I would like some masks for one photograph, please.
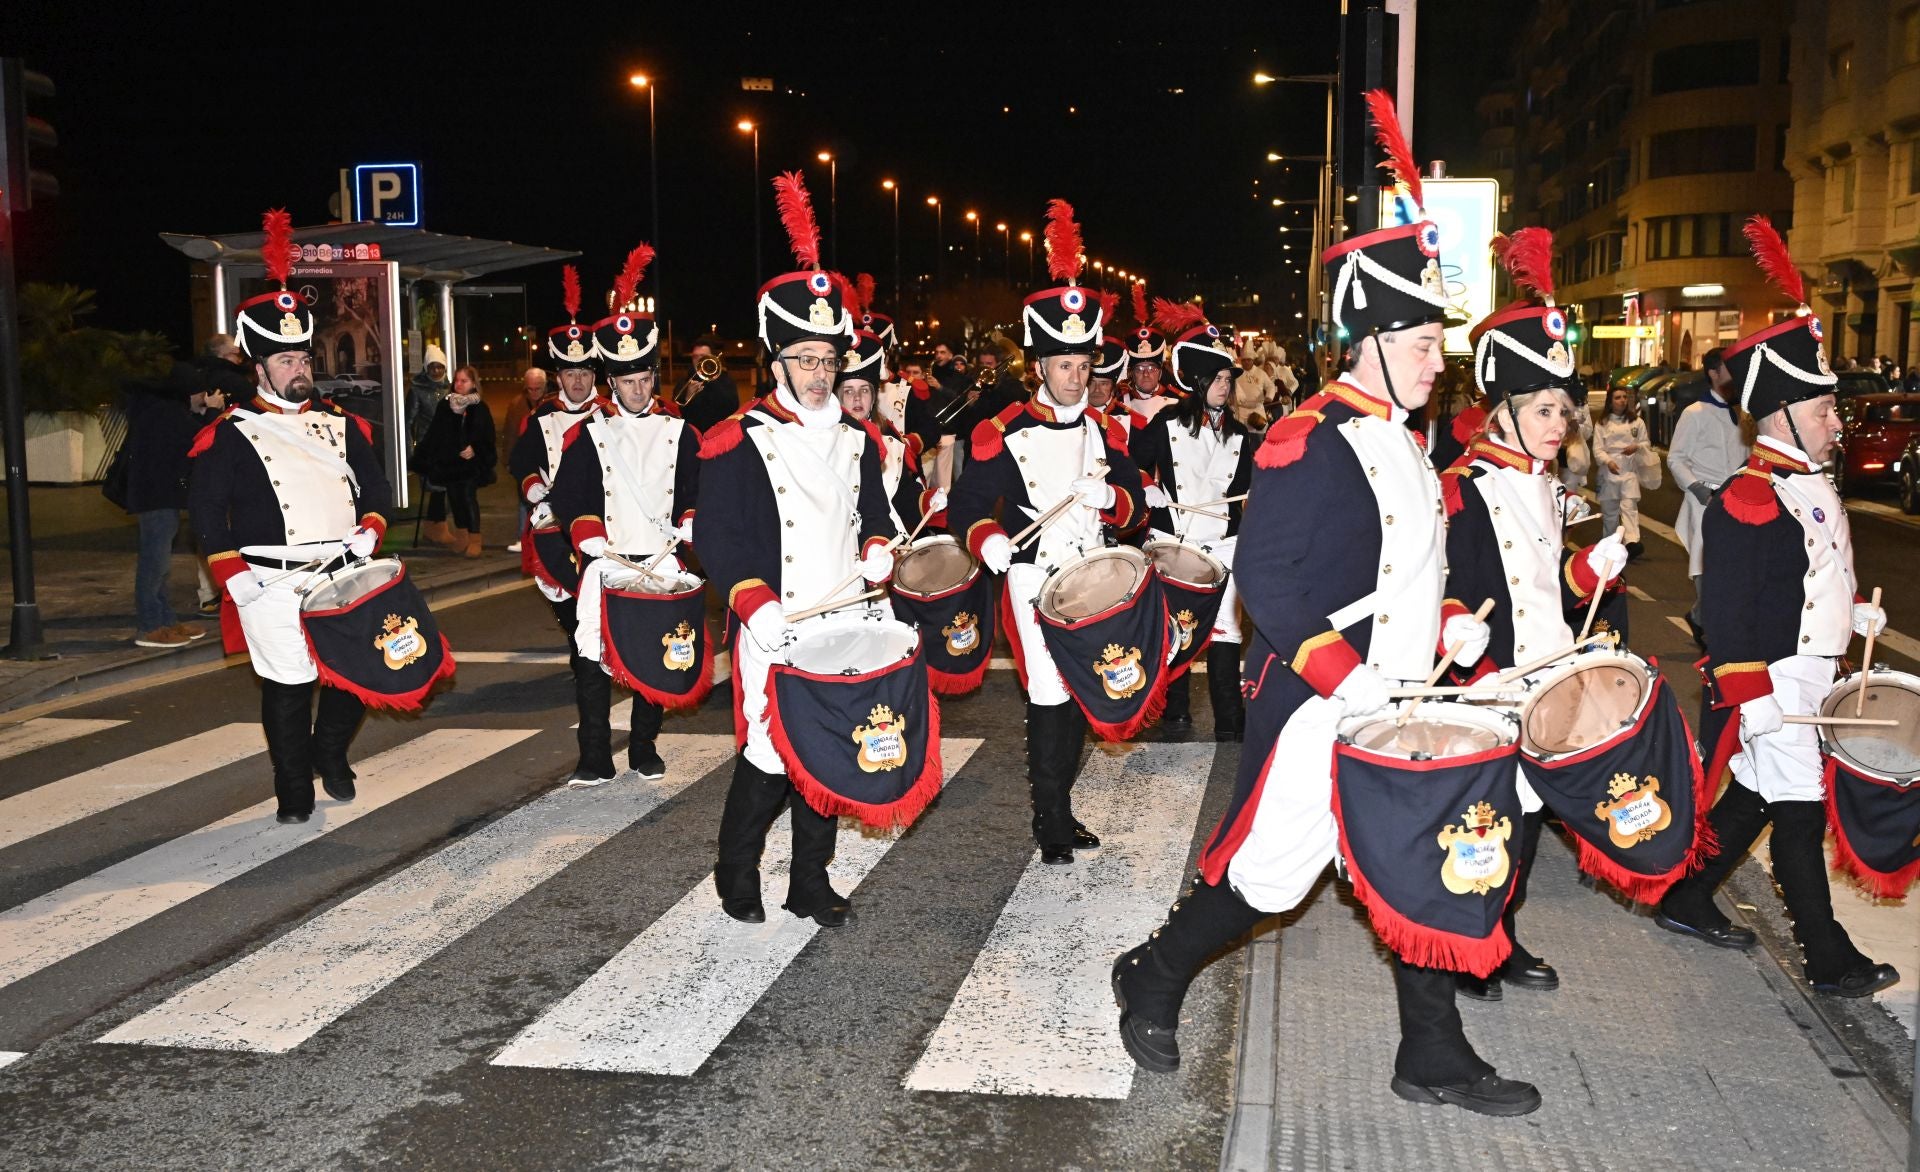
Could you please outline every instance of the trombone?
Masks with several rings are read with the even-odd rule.
[[[936,415],[935,424],[943,426],[955,418],[966,408],[972,405],[975,400],[965,394],[956,396],[954,402],[946,409]],[[983,393],[998,381],[998,367],[981,367],[968,394]]]
[[[722,362],[716,357],[710,354],[701,356],[695,360],[691,375],[682,385],[674,399],[675,405],[684,406],[699,389],[720,376],[723,371]]]

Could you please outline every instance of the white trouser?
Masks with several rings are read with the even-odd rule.
[[[1639,493],[1636,485],[1632,495],[1625,495],[1625,486],[1603,480],[1597,495],[1601,506],[1604,536],[1624,527],[1622,541],[1629,543],[1638,543],[1641,538],[1639,528]]]
[[[1272,915],[1290,910],[1306,896],[1337,851],[1338,833],[1332,810],[1331,748],[1345,707],[1337,700],[1315,696],[1302,703],[1282,728],[1263,780],[1249,833],[1230,861],[1227,878],[1236,892],[1253,908]]]
[[[1041,629],[1041,623],[1034,603],[1048,574],[1044,568],[1028,563],[1017,563],[1009,567],[1004,585],[1017,630],[1029,701],[1035,705],[1050,706],[1068,703],[1071,696],[1053,661]]]
[[[772,774],[786,775],[786,768],[771,740],[769,729],[767,687],[770,664],[780,659],[780,653],[763,650],[749,632],[742,626],[733,645],[732,667],[740,692],[740,698],[746,731],[745,757],[755,767]]]
[[[1824,801],[1823,766],[1816,726],[1789,724],[1766,736],[1747,737],[1741,729],[1741,748],[1730,761],[1735,781],[1769,801]],[[1795,656],[1768,665],[1775,700],[1784,714],[1816,714],[1832,688],[1835,672],[1834,659],[1815,656]]]
[[[317,680],[317,670],[310,654],[300,620],[301,588],[313,578],[312,574],[249,564],[249,569],[264,585],[264,593],[246,606],[236,607],[253,669],[261,678],[284,684],[301,684]],[[290,546],[247,546],[239,550],[243,558],[249,555],[301,564],[318,559],[332,559],[342,552],[342,542],[332,541]]]
[[[599,557],[590,561],[582,573],[581,585],[577,594],[575,642],[578,653],[589,660],[602,663],[604,669],[601,595],[604,575],[618,576],[629,569],[605,557]],[[657,567],[663,571],[682,572],[684,567],[676,555],[669,554]],[[653,555],[627,558],[643,565]]]

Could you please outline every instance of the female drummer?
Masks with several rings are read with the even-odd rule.
[[[1175,540],[1203,548],[1231,570],[1242,510],[1240,502],[1216,505],[1208,503],[1246,494],[1251,480],[1255,443],[1228,407],[1238,373],[1231,354],[1220,347],[1218,329],[1208,324],[1198,306],[1163,302],[1158,324],[1172,338],[1172,376],[1185,396],[1132,433],[1128,450],[1142,472],[1153,540]],[[1241,633],[1236,586],[1229,574],[1211,630],[1207,665],[1217,741],[1239,741],[1244,730],[1244,706],[1240,690]],[[1169,683],[1162,723],[1174,732],[1190,727],[1189,678],[1184,671]],[[1207,512],[1190,512],[1171,507],[1181,501],[1208,506]]]
[[[884,340],[867,330],[856,331],[846,367],[838,374],[835,389],[843,410],[857,419],[871,424],[878,430],[882,445],[883,479],[895,518],[902,534],[916,529],[925,515],[942,513],[946,505],[946,492],[925,485],[921,470],[922,439],[916,434],[903,435],[896,421],[888,419],[877,407],[879,388],[887,377]]]
[[[1610,534],[1624,525],[1626,547],[1631,558],[1641,554],[1638,511],[1641,488],[1637,468],[1649,443],[1646,425],[1640,418],[1636,396],[1630,388],[1617,387],[1610,390],[1607,412],[1596,426],[1593,439],[1599,499],[1603,515],[1603,524]]]
[[[1499,250],[1518,283],[1536,288],[1546,303],[1511,306],[1478,323],[1469,336],[1475,347],[1475,379],[1488,404],[1484,430],[1441,478],[1448,517],[1446,594],[1470,609],[1492,598],[1487,649],[1467,674],[1476,679],[1573,645],[1576,634],[1569,617],[1584,608],[1593,591],[1618,575],[1628,556],[1618,533],[1578,552],[1566,549],[1563,528],[1576,503],[1553,474],[1575,410],[1574,364],[1564,342],[1566,318],[1551,302],[1550,263],[1539,263],[1538,251],[1551,248],[1544,230],[1524,229]],[[1515,912],[1523,900],[1543,821],[1542,802],[1522,774],[1519,786],[1524,814],[1517,859],[1520,870],[1504,920],[1514,950],[1503,968],[1483,981],[1463,973],[1457,978],[1462,993],[1483,1000],[1499,1000],[1502,981],[1541,990],[1558,988],[1555,968],[1525,948],[1514,933]]]

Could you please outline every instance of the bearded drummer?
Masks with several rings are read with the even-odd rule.
[[[774,383],[774,390],[710,431],[701,447],[704,516],[700,557],[734,617],[732,645],[736,726],[746,731],[720,824],[715,882],[726,913],[746,923],[765,921],[758,868],[769,828],[784,804],[791,807],[793,850],[785,910],[829,928],[845,924],[852,913],[851,900],[832,889],[827,872],[838,821],[813,809],[794,785],[770,733],[767,693],[769,668],[785,652],[794,631],[786,614],[819,605],[851,576],[875,584],[889,580],[894,562],[887,545],[897,534],[884,486],[878,430],[847,415],[832,391],[852,343],[853,329],[839,283],[819,267],[817,226],[800,175],[791,172],[775,178],[778,206],[801,269],[772,279],[759,291],[757,313]],[[858,581],[844,595],[857,597]]]
[[[1460,679],[1477,679],[1571,646],[1583,611],[1595,590],[1616,582],[1628,556],[1619,535],[1609,535],[1583,550],[1569,551],[1564,539],[1570,495],[1553,474],[1579,392],[1574,362],[1565,341],[1568,319],[1553,301],[1551,232],[1528,227],[1495,242],[1495,249],[1518,288],[1530,290],[1540,300],[1508,305],[1471,329],[1475,383],[1487,408],[1481,431],[1468,437],[1466,452],[1440,476],[1448,516],[1446,589],[1450,606],[1472,606],[1493,598],[1487,647],[1476,662],[1455,657]],[[1519,872],[1503,920],[1513,951],[1504,965],[1486,978],[1457,973],[1459,992],[1480,1001],[1500,1000],[1504,983],[1535,990],[1556,990],[1560,978],[1553,966],[1525,948],[1515,934],[1515,915],[1523,901],[1544,818],[1543,802],[1523,775],[1518,783],[1523,814],[1514,860]]]
[[[1180,1008],[1190,981],[1206,962],[1265,918],[1297,906],[1336,854],[1338,835],[1332,808],[1331,751],[1341,719],[1385,710],[1398,682],[1425,682],[1443,642],[1472,661],[1486,649],[1490,631],[1461,606],[1444,605],[1444,515],[1439,482],[1406,420],[1427,402],[1443,365],[1442,337],[1447,308],[1435,225],[1416,215],[1417,222],[1358,234],[1325,251],[1336,323],[1351,340],[1344,374],[1270,429],[1258,453],[1236,561],[1242,600],[1254,625],[1246,662],[1248,725],[1236,789],[1227,813],[1202,851],[1199,876],[1150,938],[1117,958],[1113,971],[1123,1043],[1141,1066],[1160,1073],[1178,1069]],[[1402,1098],[1499,1115],[1530,1113],[1541,1101],[1533,1085],[1500,1077],[1467,1040],[1455,1002],[1454,974],[1394,960],[1401,1035],[1391,1087]],[[1395,166],[1418,205],[1418,174],[1409,157]]]
[[[594,786],[616,778],[611,741],[611,680],[598,663],[580,654],[577,643],[579,570],[571,559],[548,565],[534,539],[534,530],[544,528],[554,520],[554,505],[549,501],[567,444],[584,421],[611,412],[611,404],[595,395],[598,360],[591,327],[579,321],[580,291],[577,272],[570,264],[563,269],[563,291],[569,322],[548,331],[547,350],[560,391],[537,408],[509,454],[509,468],[530,511],[527,531],[523,535],[523,565],[533,569],[536,585],[548,602],[568,646],[577,710],[578,765],[566,781],[574,786]]]
[[[312,378],[314,314],[303,298],[286,288],[295,249],[286,211],[267,212],[262,257],[275,288],[239,305],[233,335],[254,366],[258,389],[250,404],[230,407],[194,441],[189,509],[210,572],[223,587],[222,630],[228,652],[245,650],[261,685],[262,723],[273,771],[278,823],[307,823],[313,811],[316,768],[328,795],[345,803],[357,795],[347,754],[365,707],[357,694],[321,684],[316,717],[314,695],[318,672],[301,626],[299,589],[310,576],[300,570],[316,560],[371,557],[384,536],[391,489],[366,423],[321,400]]]
[[[1140,474],[1128,455],[1121,430],[1085,404],[1092,359],[1101,346],[1102,309],[1092,292],[1076,284],[1085,260],[1071,207],[1057,199],[1050,203],[1045,237],[1050,275],[1059,284],[1026,297],[1023,312],[1029,368],[1039,373],[1040,385],[1029,401],[1009,407],[974,430],[970,459],[954,489],[949,515],[951,528],[990,571],[1005,574],[1027,695],[1027,748],[1034,835],[1043,863],[1060,866],[1074,861],[1074,850],[1098,848],[1100,839],[1073,816],[1071,794],[1088,725],[1048,652],[1034,602],[1050,572],[1144,523]],[[1016,529],[1023,529],[1060,500],[1075,502],[1018,551],[1002,523],[993,519],[998,508]]]
[[[1885,613],[1857,596],[1848,515],[1822,468],[1839,436],[1834,377],[1824,350],[1820,321],[1804,302],[1803,279],[1767,218],[1755,216],[1745,229],[1761,268],[1799,308],[1799,315],[1741,338],[1724,349],[1723,357],[1740,410],[1753,420],[1757,437],[1746,465],[1714,493],[1702,519],[1703,555],[1700,598],[1710,708],[1702,722],[1711,785],[1731,766],[1733,778],[1708,817],[1719,847],[1701,870],[1674,885],[1660,904],[1656,924],[1715,946],[1745,950],[1757,941],[1753,931],[1733,924],[1714,903],[1713,894],[1769,823],[1772,870],[1804,954],[1804,978],[1821,994],[1862,998],[1899,982],[1897,969],[1863,955],[1833,913],[1823,841],[1827,826],[1823,759],[1814,726],[1784,723],[1783,716],[1818,714],[1852,635],[1884,630]]]
[[[1159,412],[1131,437],[1129,449],[1143,476],[1153,539],[1180,541],[1203,548],[1230,570],[1244,509],[1241,503],[1212,504],[1247,492],[1252,477],[1254,446],[1247,429],[1228,408],[1238,374],[1233,354],[1199,306],[1165,302],[1156,322],[1172,338],[1171,357],[1173,381],[1185,394],[1173,407]],[[1244,732],[1244,711],[1240,688],[1241,632],[1236,581],[1229,573],[1207,648],[1207,671],[1217,741],[1238,741]],[[1191,724],[1188,673],[1170,682],[1162,721],[1173,730]],[[1171,507],[1180,502],[1207,506],[1207,512],[1183,512]]]
[[[581,565],[573,653],[604,674],[601,592],[605,574],[620,575],[625,563],[642,564],[672,545],[691,543],[697,487],[699,435],[668,402],[658,399],[659,328],[652,312],[641,310],[638,289],[654,250],[644,243],[630,253],[611,296],[614,312],[592,326],[592,344],[610,393],[611,409],[593,412],[567,436],[549,502]],[[665,765],[656,746],[664,710],[640,694],[633,695],[629,765],[643,780],[664,777]],[[680,571],[680,558],[669,552],[659,564],[661,569]],[[598,784],[609,778],[596,776],[573,784]]]
[[[884,339],[866,329],[855,331],[852,348],[846,356],[846,367],[838,374],[834,390],[843,410],[858,422],[874,424],[879,430],[883,453],[883,480],[897,528],[911,533],[927,516],[937,521],[948,500],[945,491],[928,487],[923,474],[924,442],[919,434],[903,432],[904,402],[899,413],[886,410],[880,398],[890,386]]]

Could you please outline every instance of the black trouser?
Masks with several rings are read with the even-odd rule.
[[[1070,793],[1076,778],[1087,727],[1086,716],[1072,699],[1057,705],[1027,704],[1027,746],[1033,835],[1040,846],[1071,847],[1075,825]]]
[[[346,755],[365,707],[359,697],[339,689],[321,685],[317,720],[314,713],[315,682],[288,684],[261,678],[261,719],[273,772],[279,814],[310,814],[314,805],[313,777],[317,766],[323,777],[353,777]]]
[[[1496,1069],[1477,1055],[1466,1038],[1456,1002],[1456,975],[1453,971],[1407,965],[1396,958],[1393,963],[1401,1038],[1395,1057],[1395,1074],[1420,1086],[1473,1082]]]
[[[426,490],[425,514],[427,521],[444,522],[448,516],[448,499],[447,492],[440,488]]]
[[[602,776],[614,773],[611,744],[610,706],[611,702],[611,679],[598,663],[579,654],[575,638],[577,623],[577,604],[574,598],[550,602],[556,620],[566,639],[570,667],[574,680],[578,723],[579,769]],[[643,705],[636,700],[636,721]]]
[[[784,905],[799,915],[808,915],[840,899],[829,884],[826,867],[833,853],[838,820],[813,810],[792,785],[787,775],[763,771],[740,755],[724,805],[718,840],[718,856],[715,872],[716,885],[723,899],[759,893],[759,866],[768,831],[784,804],[790,808],[793,846],[788,895]]]
[[[451,511],[454,526],[475,533],[479,531],[480,520],[477,483],[470,478],[451,481],[446,487],[444,496]]]
[[[1513,855],[1517,872],[1512,892],[1503,914],[1503,925],[1512,944],[1512,953],[1506,963],[1506,967],[1525,968],[1538,963],[1540,959],[1520,944],[1516,932],[1515,923],[1518,911],[1525,901],[1545,818],[1545,809],[1522,815],[1520,837]]]

